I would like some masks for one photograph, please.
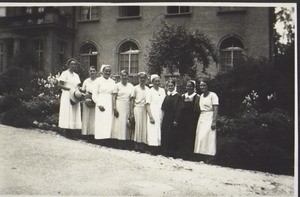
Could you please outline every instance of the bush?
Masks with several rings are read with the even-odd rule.
[[[248,142],[235,138],[223,137],[225,138],[218,138],[218,151],[216,157],[216,163],[222,166],[247,169],[253,169],[253,165],[254,161],[253,157],[254,153],[253,148]]]
[[[51,97],[47,96],[37,96],[39,97],[34,97],[30,100],[27,102],[23,102],[23,104],[26,108],[27,112],[31,114],[32,116],[42,118],[40,117],[45,117],[54,113],[58,113],[59,109],[59,100],[57,99],[51,99]]]
[[[32,126],[33,119],[29,114],[27,111],[26,107],[23,105],[19,105],[9,110],[3,114],[2,121],[3,124],[18,127],[23,128],[27,128],[31,126]]]
[[[272,111],[265,113],[259,113],[254,110],[240,114],[237,118],[233,118],[221,116],[218,119],[217,125],[218,139],[218,144],[217,163],[223,166],[227,166],[271,172],[275,173],[292,174],[293,172],[292,164],[294,159],[293,155],[294,139],[293,119],[285,111],[278,109],[273,109]]]
[[[58,123],[59,118],[59,114],[58,113],[54,113],[54,114],[46,116],[43,120],[43,122],[48,123],[50,125],[57,125]]]
[[[280,103],[282,103],[281,99],[288,97],[294,97],[290,94],[291,93],[287,94],[286,90],[289,86],[287,82],[290,80],[286,77],[281,75],[281,73],[265,59],[249,59],[245,61],[245,62],[229,71],[224,73],[219,73],[215,78],[211,80],[210,84],[210,89],[215,92],[219,96],[220,108],[220,114],[228,116],[236,116],[241,109],[241,103],[245,100],[245,96],[250,94],[255,90],[259,96],[257,106],[262,112],[267,112],[275,106],[280,108],[285,109]],[[273,101],[269,103],[268,96],[272,94],[274,96]],[[288,113],[293,114],[292,111]],[[286,105],[290,105],[287,102]]]
[[[29,83],[31,79],[31,73],[26,70],[22,68],[16,67],[10,67],[10,68],[0,75],[0,94],[9,93],[15,92],[21,89],[24,89]]]
[[[290,154],[286,152],[282,149],[274,145],[262,143],[256,145],[240,139],[239,138],[223,137],[218,139],[218,151],[216,157],[216,164],[223,166],[245,169],[252,170],[256,170],[260,171],[273,173],[293,175],[294,170],[293,167],[293,159]]]
[[[293,175],[294,171],[293,166],[293,160],[289,154],[278,147],[274,145],[264,144],[260,144],[257,148],[255,156],[256,161],[255,164],[256,164],[255,169],[258,169],[265,172],[269,172],[283,174]]]
[[[13,94],[5,94],[1,97],[0,102],[0,113],[2,113],[8,111],[8,110],[17,106],[21,104],[19,97],[17,95]]]
[[[60,91],[56,85],[56,77],[52,76],[44,77],[40,74],[35,73],[25,87],[10,93],[4,93],[0,100],[0,113],[7,112],[3,114],[2,120],[4,124],[9,124],[7,125],[22,127],[22,126],[27,127],[32,123],[31,119],[35,119],[43,122],[43,119],[46,119],[47,116],[51,116],[59,111],[59,99]],[[19,113],[24,116],[24,124],[21,123],[22,119],[18,118],[19,114],[17,115],[16,120],[12,117],[13,113],[18,110],[23,111]],[[31,122],[29,125],[27,121]],[[29,116],[29,119],[25,118]]]

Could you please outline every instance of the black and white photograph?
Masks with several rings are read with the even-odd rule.
[[[290,2],[257,3],[231,2],[50,2],[0,2],[0,196],[198,196],[298,196],[298,106],[297,67],[297,4]]]

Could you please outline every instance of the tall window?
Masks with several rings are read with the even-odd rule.
[[[99,7],[87,6],[83,7],[80,7],[80,20],[83,21],[91,20],[95,20],[99,19],[100,15],[99,17]]]
[[[43,42],[42,40],[38,40],[37,42],[36,40],[34,44],[35,48],[35,54],[37,62],[38,67],[37,69],[38,71],[42,70],[43,56],[44,51],[43,50]]]
[[[191,11],[190,6],[167,6],[167,14],[170,15],[176,15],[183,14],[187,14],[191,13]]]
[[[85,43],[87,44],[82,45],[79,51],[80,51],[80,62],[82,66],[87,67],[92,66],[96,66],[97,68],[97,57],[98,53],[97,49],[94,45],[90,43]]]
[[[38,7],[37,9],[38,13],[43,13],[45,9],[43,8],[45,7]]]
[[[229,37],[222,41],[222,42],[220,46],[220,62],[221,70],[225,71],[235,66],[238,66],[243,60],[243,56],[244,46],[242,42],[239,38],[235,37]]]
[[[130,73],[138,73],[139,69],[139,51],[138,46],[134,43],[129,41],[124,43],[123,43],[119,49],[119,71],[123,70],[127,70]]]
[[[2,43],[0,43],[0,72],[1,74],[4,70],[4,44]]]
[[[120,6],[119,9],[119,17],[122,18],[138,17],[140,16],[140,6]]]
[[[6,16],[6,8],[4,7],[0,7],[0,17],[2,17]]]
[[[26,14],[32,14],[33,12],[33,8],[31,7],[27,7],[26,10]]]
[[[58,52],[59,56],[59,64],[62,65],[65,61],[65,48],[66,44],[63,42],[59,42],[59,48]]]

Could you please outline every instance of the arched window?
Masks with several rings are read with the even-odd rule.
[[[221,70],[225,71],[233,67],[238,65],[243,61],[243,57],[244,45],[240,39],[236,37],[229,37],[222,41],[222,42],[220,46],[220,62]]]
[[[123,70],[127,70],[130,73],[138,73],[139,71],[139,51],[138,46],[134,43],[130,41],[129,41],[122,44],[119,49],[119,71]]]
[[[81,46],[79,52],[80,50],[80,61],[81,65],[87,67],[92,66],[96,66],[97,68],[97,57],[98,53],[97,49],[94,45],[90,43],[87,43]]]

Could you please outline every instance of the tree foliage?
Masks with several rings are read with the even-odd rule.
[[[285,7],[281,7],[279,8],[275,8],[273,12],[273,32],[274,46],[274,50],[273,54],[276,59],[279,55],[284,55],[288,47],[289,48],[294,43],[295,31],[295,26],[293,18],[294,11],[293,7],[289,8]]]
[[[160,31],[154,35],[154,38],[150,41],[150,45],[148,47],[148,55],[146,59],[147,61],[148,73],[153,74],[151,73],[161,74],[163,68],[169,68],[172,74],[173,71],[174,73],[174,69],[178,69],[180,74],[182,75],[186,74],[194,78],[196,73],[197,67],[196,69],[195,63],[197,62],[203,65],[203,71],[207,68],[211,60],[217,61],[217,59],[214,46],[211,41],[208,37],[198,30],[191,32],[186,27],[182,26],[169,25],[164,21],[162,21],[162,27]]]

